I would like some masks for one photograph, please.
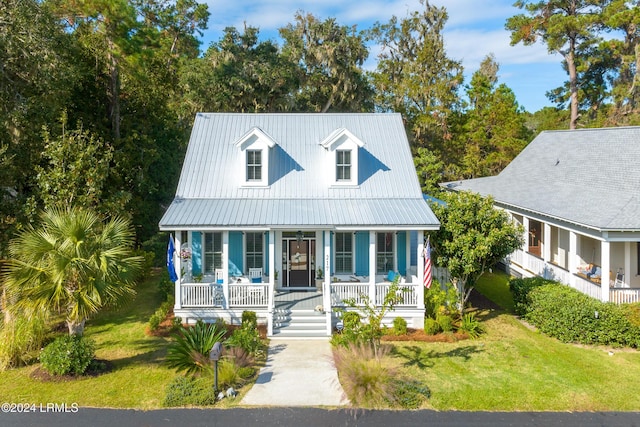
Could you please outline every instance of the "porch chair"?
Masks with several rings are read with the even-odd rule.
[[[262,281],[262,268],[249,268],[249,276],[251,280],[252,283],[261,283]]]
[[[627,286],[624,281],[624,273],[619,269],[616,274],[616,276],[614,284],[614,288],[620,288],[627,287]]]
[[[216,284],[221,284],[223,283],[224,271],[220,269],[215,270],[215,274]]]

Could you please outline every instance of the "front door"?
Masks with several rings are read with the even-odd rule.
[[[313,246],[314,241],[310,239],[299,239],[294,240],[283,240],[283,261],[287,262],[285,273],[283,277],[283,286],[288,287],[308,287],[312,286],[312,268]]]

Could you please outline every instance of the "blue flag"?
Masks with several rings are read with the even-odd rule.
[[[178,280],[174,264],[174,255],[175,251],[174,242],[172,235],[170,235],[169,240],[167,252],[167,269],[169,274],[170,280],[174,282]]]

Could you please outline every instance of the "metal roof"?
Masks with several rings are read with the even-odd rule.
[[[401,227],[419,229],[438,228],[439,222],[423,199],[401,116],[397,114],[251,114],[199,113],[195,119],[175,198],[160,222],[160,228],[167,230],[194,227],[206,228],[225,227],[349,227]],[[244,186],[245,154],[234,143],[256,127],[276,143],[269,153],[269,186]],[[320,144],[333,134],[345,130],[364,144],[358,148],[358,185],[342,186],[332,182],[335,165],[329,151]]]
[[[444,187],[456,190],[469,190],[486,196],[491,195],[499,203],[535,212],[540,214],[600,230],[640,230],[640,127],[623,127],[619,128],[588,129],[568,131],[548,131],[540,133],[498,176],[444,183]]]

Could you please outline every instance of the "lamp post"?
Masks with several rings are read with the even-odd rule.
[[[222,354],[222,345],[220,342],[216,342],[213,346],[210,352],[210,360],[214,362],[214,391],[218,391],[218,362]]]

